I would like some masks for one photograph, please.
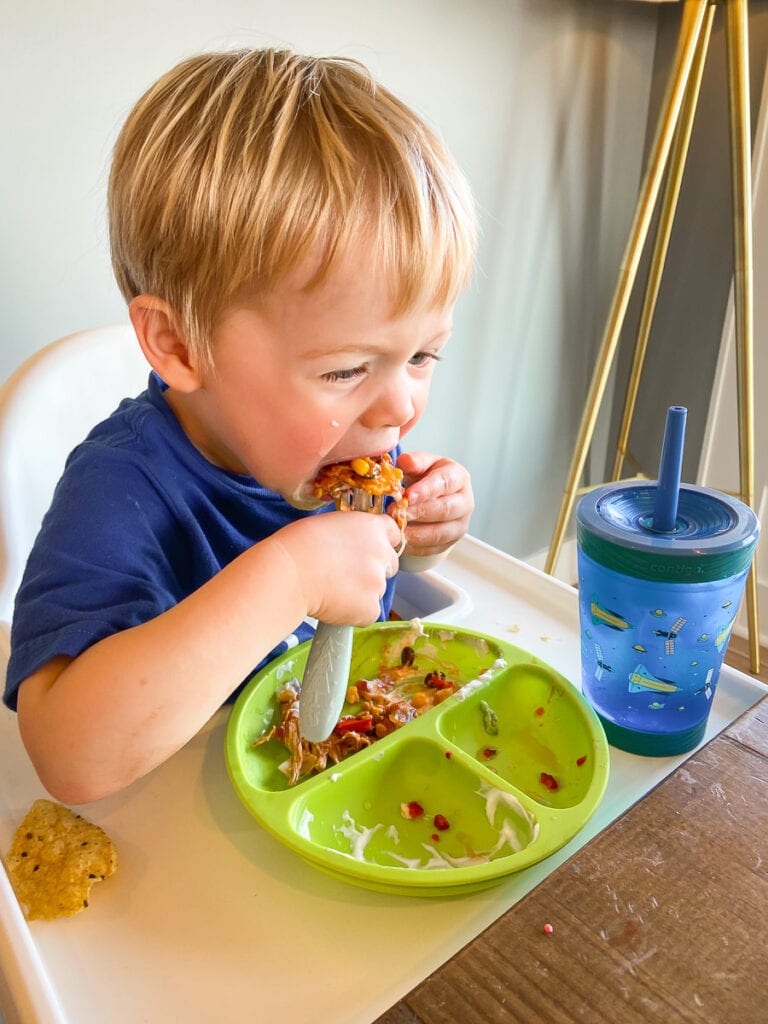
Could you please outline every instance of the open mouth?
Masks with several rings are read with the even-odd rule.
[[[364,490],[371,494],[397,497],[402,494],[402,472],[395,467],[387,449],[362,456],[354,456],[344,460],[335,459],[320,466],[314,479],[302,482],[293,494],[285,497],[294,507],[306,510],[316,509],[339,499],[341,495],[352,490]]]
[[[330,500],[336,500],[345,492],[352,490],[363,490],[370,494],[398,496],[402,494],[402,471],[396,468],[391,457],[387,452],[382,454],[354,458],[346,462],[335,462],[321,468],[314,482],[314,497]]]
[[[384,497],[390,499],[386,509],[399,525],[401,532],[405,530],[407,502],[403,490],[403,472],[395,466],[390,455],[386,452],[380,455],[354,458],[348,462],[339,462],[322,467],[314,482],[314,497],[324,501],[334,500],[337,508],[368,511],[380,511],[384,509]]]

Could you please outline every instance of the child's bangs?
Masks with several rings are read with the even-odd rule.
[[[470,280],[476,251],[475,213],[472,198],[462,179],[455,171],[453,181],[438,181],[430,168],[420,166],[405,168],[402,162],[389,163],[386,173],[378,174],[369,167],[360,170],[352,203],[338,203],[338,196],[317,195],[312,202],[313,216],[303,222],[303,228],[289,244],[294,258],[287,261],[295,265],[297,254],[324,253],[309,287],[320,286],[331,275],[341,260],[360,254],[361,259],[370,260],[391,294],[393,314],[401,314],[421,305],[446,305],[453,302]],[[395,180],[390,172],[393,166],[399,167],[400,173]],[[293,232],[289,230],[281,234],[286,243]],[[278,267],[274,267],[273,279],[281,277]]]
[[[330,60],[304,67],[301,82],[281,109],[272,128],[268,163],[259,170],[259,196],[253,206],[254,268],[260,265],[260,278],[267,287],[276,285],[287,270],[322,253],[313,285],[325,280],[341,260],[365,247],[391,290],[395,313],[425,302],[447,303],[454,300],[471,276],[476,244],[475,208],[466,180],[436,134],[393,94],[373,82],[366,70],[354,62]]]
[[[454,302],[471,277],[475,251],[474,220],[471,206],[460,211],[453,209],[448,197],[427,191],[418,204],[404,201],[401,195],[388,210],[383,204],[379,209],[376,250],[384,277],[391,285],[394,312],[401,313],[423,304],[443,306]],[[455,202],[458,197],[449,197]]]

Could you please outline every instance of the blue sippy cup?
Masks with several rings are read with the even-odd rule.
[[[633,753],[656,756],[679,754],[694,749],[704,735],[711,704],[759,534],[759,523],[753,511],[740,500],[707,488],[679,484],[685,410],[674,406],[668,413],[665,449],[669,449],[671,433],[679,433],[672,453],[663,451],[659,482],[628,481],[604,485],[585,495],[577,507],[577,533],[583,692],[600,717],[610,744]]]

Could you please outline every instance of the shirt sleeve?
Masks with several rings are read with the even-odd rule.
[[[182,534],[176,527],[172,510],[149,478],[128,460],[107,456],[94,461],[80,460],[70,465],[60,481],[29,558],[15,604],[4,702],[15,710],[19,684],[56,655],[76,657],[99,640],[149,620],[173,606],[184,594],[184,567],[190,559]]]

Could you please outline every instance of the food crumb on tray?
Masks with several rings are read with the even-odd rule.
[[[101,828],[65,806],[46,799],[37,799],[17,829],[5,863],[16,894],[28,920],[49,920],[74,915],[87,908],[91,886],[113,874],[117,867],[117,851],[113,842]]]

